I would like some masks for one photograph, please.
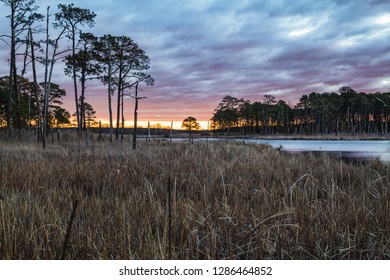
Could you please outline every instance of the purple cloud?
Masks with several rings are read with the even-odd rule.
[[[143,94],[148,97],[141,104],[140,117],[146,120],[169,119],[179,120],[191,115],[204,120],[211,118],[214,109],[223,96],[228,94],[254,101],[261,100],[263,94],[273,94],[278,98],[294,103],[301,95],[313,92],[336,91],[339,87],[347,85],[359,91],[390,91],[390,64],[390,2],[377,0],[337,1],[311,1],[307,0],[291,1],[224,1],[220,0],[188,1],[158,0],[132,1],[94,1],[88,0],[76,5],[93,10],[97,15],[95,28],[90,31],[100,36],[106,34],[131,36],[151,58],[150,74],[155,78],[155,87],[143,87]],[[87,99],[103,118],[107,115],[105,87],[95,83],[88,88]],[[57,64],[55,79],[68,88],[69,100],[65,101],[73,113],[71,79],[63,75],[63,65]],[[0,43],[0,52],[3,63],[0,69],[1,75],[7,75],[6,52],[7,46]],[[0,9],[1,20],[0,33],[6,33],[6,9]],[[56,0],[37,1],[43,12],[46,5],[57,6]],[[73,1],[61,1],[61,3],[70,3]]]

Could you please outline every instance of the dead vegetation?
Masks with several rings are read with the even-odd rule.
[[[287,155],[263,145],[219,142],[205,143],[142,142],[135,152],[129,143],[81,143],[71,141],[50,145],[44,151],[38,144],[24,143],[0,143],[0,259],[166,259],[170,257],[174,259],[390,259],[390,214],[389,167],[377,161],[347,163],[326,155]]]

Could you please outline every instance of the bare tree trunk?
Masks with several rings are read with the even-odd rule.
[[[79,106],[78,95],[77,79],[76,70],[75,51],[76,48],[75,43],[75,31],[73,26],[72,33],[72,59],[73,83],[74,89],[75,103],[76,109],[77,129],[80,134],[82,127],[82,123]],[[83,102],[83,101],[84,100],[80,101]]]
[[[171,121],[170,137],[170,143],[172,141],[173,131],[173,121]]]
[[[113,123],[112,108],[111,91],[111,83],[109,83],[108,89],[109,87],[108,98],[109,115],[110,128],[109,126],[109,138],[110,142],[112,142],[113,130]]]
[[[9,84],[9,92],[7,98],[7,114],[6,118],[7,122],[7,129],[9,136],[10,138],[12,134],[12,116],[11,118],[12,110],[12,96],[13,91],[12,72],[12,62],[10,65]]]
[[[49,96],[51,89],[51,80],[57,53],[58,45],[58,43],[62,36],[65,31],[65,28],[60,32],[58,36],[54,42],[54,44],[52,56],[50,63],[50,70],[48,74],[48,70],[49,62],[48,56],[49,42],[49,13],[50,5],[47,9],[47,20],[46,41],[47,39],[46,46],[45,69],[45,85],[44,106],[44,110],[43,133],[42,137],[43,141],[43,148],[45,148],[45,141],[47,132],[48,110],[48,105]]]
[[[19,91],[22,87],[23,79],[26,72],[27,65],[27,61],[29,50],[29,46],[30,46],[29,42],[29,38],[28,33],[26,37],[25,49],[23,57],[23,67],[21,73],[21,74],[18,85],[18,87]],[[28,96],[29,97],[28,102],[28,127],[30,131],[31,125],[31,93],[29,93]]]
[[[20,110],[19,90],[18,87],[17,71],[16,62],[16,43],[15,30],[13,30],[11,46],[11,54],[12,74],[13,90],[15,106],[15,112],[14,116],[16,119],[16,124],[18,132],[19,134],[21,129]]]
[[[12,87],[10,87],[10,92],[11,98],[13,97],[15,105],[15,111],[14,118],[16,118],[16,123],[18,131],[20,132],[21,127],[20,118],[20,106],[19,102],[18,85],[17,77],[16,58],[16,36],[15,31],[16,33],[15,18],[15,1],[11,1],[12,8],[11,19],[11,75]]]
[[[10,17],[11,25],[10,23],[11,29],[11,50],[10,57],[11,55],[10,64],[9,87],[7,114],[6,118],[7,120],[7,127],[9,132],[9,136],[12,136],[12,131],[13,123],[15,123],[15,118],[18,119],[19,112],[18,111],[19,104],[18,103],[17,89],[16,62],[16,40],[15,27],[16,29],[15,22],[15,11],[16,7],[15,5],[15,1],[11,1],[10,6],[11,4],[11,12]],[[14,102],[16,105],[16,117],[13,113],[13,107]],[[19,128],[19,122],[17,119],[16,122]]]
[[[33,84],[34,82],[33,93],[34,95],[36,100],[37,114],[37,140],[40,141],[40,128],[41,124],[40,115],[40,107],[38,91],[38,86],[36,70],[35,57],[34,44],[32,32],[31,27],[29,30],[30,43],[31,47],[32,71],[33,71]]]
[[[19,135],[21,131],[21,125],[20,106],[20,100],[17,75],[16,63],[15,62],[17,61],[14,61],[13,74],[13,82],[15,98],[16,119],[16,123],[18,132]]]
[[[134,126],[133,143],[133,150],[136,150],[136,146],[137,130],[137,126],[138,104],[138,83],[136,83],[135,94],[135,102],[134,119]]]
[[[150,121],[148,121],[148,142],[150,142],[151,138],[150,125]]]
[[[108,98],[109,120],[110,124],[109,131],[109,139],[112,144],[113,129],[113,125],[112,106],[111,93],[112,91],[111,78],[112,73],[111,56],[111,50],[108,51],[110,51],[109,55],[109,59],[108,80]]]
[[[119,76],[118,87],[117,94],[118,92],[117,101],[117,114],[116,131],[115,136],[116,140],[119,140],[119,132],[120,124],[121,106],[121,99],[122,101],[121,95],[123,94],[122,89],[123,80],[122,79],[122,65],[120,65],[119,70]]]
[[[48,6],[47,9],[46,33],[46,39],[45,68],[45,81],[44,102],[44,106],[42,130],[42,143],[44,150],[46,147],[46,136],[47,124],[48,104],[48,96],[49,92],[48,85],[49,87],[48,80],[48,73],[49,61],[48,57],[49,45],[49,14],[50,6]]]
[[[125,121],[124,114],[124,94],[122,91],[121,98],[121,142],[125,141],[124,140],[124,125]]]
[[[12,46],[13,42],[14,44],[15,30],[14,24],[15,14],[15,6],[14,1],[11,1],[11,12],[10,16],[11,24],[10,23],[11,31],[11,58],[9,72],[8,88],[9,90],[7,97],[7,107],[6,114],[7,130],[10,138],[12,134],[12,122],[11,124],[12,118],[11,116],[12,112],[12,104],[13,88],[12,77],[13,69],[14,49]]]
[[[81,71],[81,87],[80,106],[80,110],[78,118],[79,119],[78,128],[79,126],[79,131],[80,133],[82,129],[83,130],[85,131],[87,127],[86,124],[85,104],[85,86],[86,80],[85,76],[86,76],[84,67]],[[77,89],[75,88],[76,95],[77,95]],[[77,115],[77,110],[76,113]]]

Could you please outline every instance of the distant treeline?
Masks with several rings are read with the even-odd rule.
[[[261,101],[252,102],[248,100],[240,99],[230,96],[225,96],[215,110],[212,119],[212,128],[216,131],[225,132],[271,134],[279,133],[284,134],[314,134],[363,133],[378,133],[385,134],[389,132],[390,92],[365,93],[356,91],[349,87],[341,87],[338,92],[324,93],[313,92],[308,95],[303,95],[295,106],[291,106],[282,100],[277,101],[273,95],[265,95]]]

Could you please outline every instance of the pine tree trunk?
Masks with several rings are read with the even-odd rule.
[[[30,27],[29,32],[31,48],[32,69],[33,75],[33,81],[34,85],[33,89],[33,93],[35,97],[36,102],[37,116],[37,141],[40,141],[40,132],[41,122],[39,98],[38,89],[37,75],[36,73],[35,54],[33,36],[31,28]]]

